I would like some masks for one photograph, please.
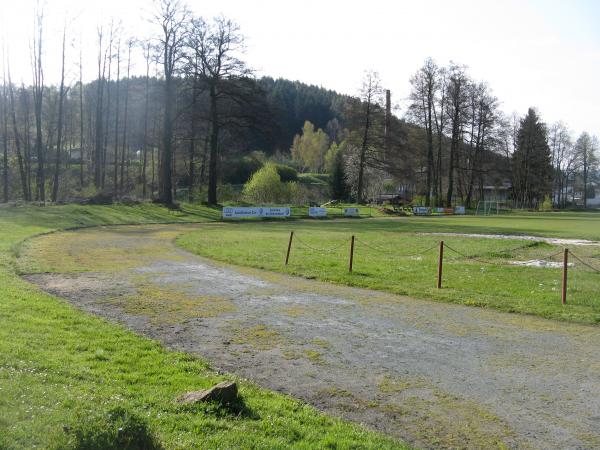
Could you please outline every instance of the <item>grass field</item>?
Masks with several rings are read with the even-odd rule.
[[[220,211],[198,207],[172,211],[152,205],[135,206],[82,206],[1,208],[0,216],[0,448],[77,448],[77,444],[93,438],[98,448],[106,448],[124,435],[145,435],[147,426],[158,442],[147,436],[146,447],[186,448],[403,448],[402,444],[350,424],[326,416],[291,398],[261,389],[246,381],[238,379],[243,402],[231,409],[212,405],[186,407],[178,405],[172,400],[184,391],[205,388],[230,376],[217,375],[205,362],[189,355],[166,350],[157,343],[140,337],[117,326],[78,311],[65,302],[46,294],[19,278],[14,265],[20,242],[33,235],[69,227],[124,223],[206,221],[220,217]]]
[[[523,214],[494,217],[419,217],[360,220],[281,222],[236,222],[183,235],[178,240],[179,245],[196,253],[223,261],[349,285],[377,289],[422,298],[497,309],[502,311],[531,314],[553,319],[585,323],[600,323],[600,275],[576,262],[570,271],[568,305],[561,305],[561,270],[557,268],[523,267],[511,265],[511,261],[543,259],[557,263],[561,261],[563,247],[540,242],[449,236],[421,235],[439,232],[535,235],[568,238],[600,239],[600,213],[550,213],[546,214]],[[446,248],[444,271],[444,289],[435,288],[437,269],[437,248],[441,238],[447,245],[472,259],[464,257]],[[572,251],[594,267],[600,267],[600,247],[571,247]],[[348,258],[351,234],[356,236],[353,274],[348,272]],[[285,253],[291,229],[296,232],[289,265],[284,265]]]

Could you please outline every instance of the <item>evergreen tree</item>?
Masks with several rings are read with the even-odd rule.
[[[330,179],[331,195],[334,200],[347,200],[349,196],[349,190],[346,181],[343,152],[338,149],[333,159],[333,163],[331,169]]]
[[[545,196],[551,194],[551,187],[552,173],[550,148],[548,144],[546,127],[533,108],[529,108],[527,115],[521,121],[517,139],[517,147],[513,155],[513,199],[518,207],[534,207],[543,202]]]

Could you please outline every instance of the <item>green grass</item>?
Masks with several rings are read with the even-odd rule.
[[[65,302],[42,292],[16,275],[15,255],[22,240],[37,234],[70,227],[129,223],[206,221],[220,216],[220,210],[184,206],[181,211],[171,211],[154,205],[144,204],[137,206],[76,206],[0,208],[0,448],[53,448],[64,444],[69,429],[84,429],[90,417],[104,417],[98,423],[108,423],[109,412],[122,408],[145,421],[164,448],[404,448],[401,443],[322,414],[313,408],[291,398],[262,389],[246,381],[239,380],[243,404],[234,410],[214,405],[180,406],[173,400],[182,392],[205,388],[230,376],[217,375],[204,361],[187,354],[169,351],[156,342],[142,338],[116,325],[78,311]]]
[[[516,240],[501,240],[465,237],[444,237],[419,234],[425,232],[509,233],[592,239],[600,238],[600,215],[592,213],[572,214],[520,215],[493,217],[442,217],[328,221],[269,222],[235,223],[186,234],[178,238],[178,244],[196,253],[222,261],[354,286],[376,289],[425,299],[498,309],[502,311],[529,314],[559,320],[594,324],[600,322],[600,275],[577,264],[570,271],[567,306],[561,304],[561,269],[511,266],[508,262],[550,258],[556,262],[560,262],[562,246]],[[441,238],[447,245],[480,261],[465,258],[447,249],[445,255],[443,290],[436,287],[438,245]],[[600,249],[596,247],[571,247],[574,253],[596,267],[600,267]],[[348,273],[349,239],[352,234],[356,235],[354,272]],[[296,232],[289,265],[284,265],[285,253],[291,229]],[[324,253],[313,249],[328,249]]]
[[[300,182],[304,184],[319,186],[325,188],[329,187],[329,174],[311,173],[299,173],[298,176]]]
[[[409,230],[421,232],[446,232],[530,235],[552,237],[596,240],[600,241],[600,212],[562,212],[536,213],[519,212],[510,214],[495,216],[461,216],[419,217],[411,217],[406,226]]]

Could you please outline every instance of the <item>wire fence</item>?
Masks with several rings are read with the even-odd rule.
[[[362,236],[350,235],[342,239],[328,240],[326,246],[318,245],[310,241],[316,239],[323,240],[322,236],[298,235],[292,232],[289,239],[285,264],[289,264],[292,247],[313,254],[335,257],[341,266],[347,264],[347,269],[351,274],[357,263],[370,267],[373,276],[385,276],[407,269],[407,259],[422,261],[426,265],[431,264],[432,268],[437,267],[436,284],[438,288],[443,289],[444,265],[471,264],[493,267],[539,267],[562,275],[551,282],[556,285],[562,284],[562,302],[566,304],[568,288],[577,293],[581,284],[576,284],[577,280],[571,275],[571,285],[569,286],[569,273],[573,275],[577,271],[596,275],[600,273],[600,247],[590,248],[578,248],[576,253],[568,249],[561,249],[536,241],[514,247],[498,249],[495,247],[490,250],[481,250],[474,252],[440,241],[432,245],[424,245],[419,248],[402,251],[396,243],[372,239]]]
[[[307,249],[317,253],[328,254],[337,253],[341,248],[347,244],[347,241],[345,240],[340,241],[338,244],[328,247],[323,248],[317,247],[307,243],[303,240],[301,240],[297,237],[295,237],[294,242]]]

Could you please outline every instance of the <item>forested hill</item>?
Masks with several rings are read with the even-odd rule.
[[[264,141],[262,146],[264,151],[271,153],[277,150],[283,151],[289,149],[295,135],[300,132],[306,120],[314,124],[316,128],[326,129],[329,122],[335,119],[341,121],[343,106],[350,97],[325,88],[280,78],[263,77],[257,82],[265,92],[275,125],[269,140]]]

